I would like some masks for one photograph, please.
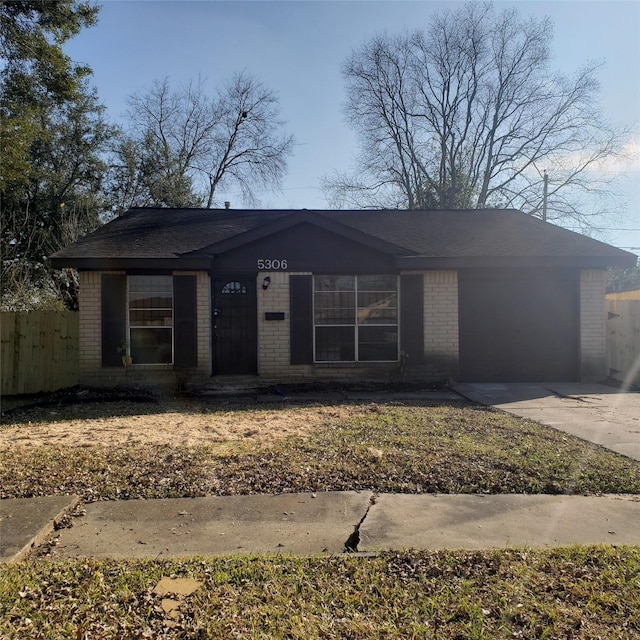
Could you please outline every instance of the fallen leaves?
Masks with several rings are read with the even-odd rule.
[[[264,556],[177,560],[26,562],[4,568],[0,576],[0,637],[14,640],[25,638],[200,638],[376,638],[435,637],[445,640],[464,638],[572,638],[586,640],[640,637],[640,552],[637,548],[569,547],[564,549],[469,551],[426,551],[390,552],[366,558],[347,556],[319,558]]]
[[[302,436],[284,438],[265,443],[246,441],[225,444],[222,449],[215,445],[126,444],[116,447],[100,444],[100,432],[95,432],[96,445],[79,447],[48,445],[33,447],[17,446],[0,452],[0,498],[25,497],[58,494],[78,494],[86,502],[108,499],[160,498],[340,490],[366,490],[395,493],[640,493],[640,463],[543,426],[495,411],[468,406],[402,404],[396,403],[354,403],[313,409],[324,418]],[[232,409],[244,430],[265,419],[264,407],[249,404]],[[310,414],[281,407],[283,421],[305,420]]]

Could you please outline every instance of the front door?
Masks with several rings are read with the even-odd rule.
[[[214,372],[217,375],[257,375],[257,306],[255,277],[243,278],[230,276],[226,278],[216,278],[213,282],[213,307],[214,311],[213,324]]]

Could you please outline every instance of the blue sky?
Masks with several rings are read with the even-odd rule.
[[[172,0],[103,0],[98,26],[85,30],[65,47],[68,54],[76,61],[90,64],[94,72],[94,83],[111,119],[121,122],[128,95],[148,89],[153,80],[168,77],[174,87],[201,76],[211,89],[244,69],[278,93],[287,128],[298,140],[281,193],[262,195],[261,206],[277,208],[327,208],[320,186],[321,176],[348,168],[357,150],[356,139],[343,120],[344,86],[340,68],[349,52],[380,32],[392,33],[425,25],[436,10],[461,4],[457,2],[386,0],[335,1],[321,0],[260,1]],[[635,126],[635,161],[610,168],[621,173],[620,185],[627,204],[627,215],[612,226],[638,231],[607,231],[602,238],[620,247],[634,247],[640,255],[640,0],[614,1],[558,0],[551,2],[495,2],[496,9],[517,5],[522,15],[550,16],[554,23],[553,66],[561,71],[570,74],[592,59],[605,63],[600,73],[602,111],[612,121]],[[238,195],[224,194],[236,207],[243,206]]]

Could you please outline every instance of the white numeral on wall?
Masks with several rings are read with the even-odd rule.
[[[257,266],[258,270],[285,270],[289,267],[286,259],[257,259]]]

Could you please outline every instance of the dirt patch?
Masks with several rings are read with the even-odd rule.
[[[298,406],[284,405],[266,408],[257,405],[234,407],[209,406],[193,401],[163,401],[160,406],[156,404],[108,403],[56,408],[49,407],[32,409],[24,413],[7,416],[5,425],[0,427],[0,451],[20,446],[33,447],[48,445],[61,445],[71,447],[136,445],[141,444],[188,446],[246,440],[264,443],[291,436],[303,437],[321,425],[364,414],[367,410],[362,405]]]

